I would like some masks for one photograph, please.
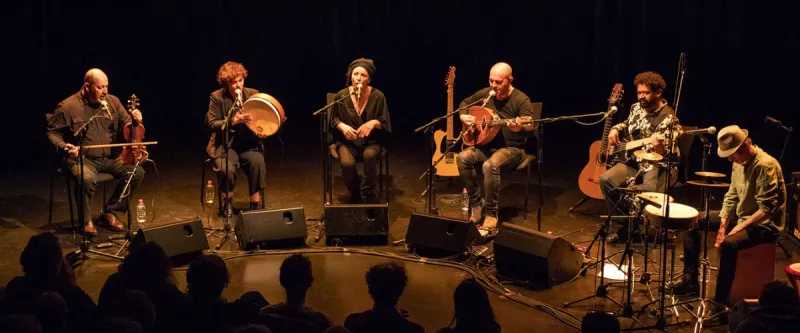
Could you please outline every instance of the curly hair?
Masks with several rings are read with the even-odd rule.
[[[228,82],[232,81],[241,76],[244,80],[248,75],[248,72],[242,64],[237,62],[229,61],[221,66],[217,74],[216,78],[218,83],[224,86]]]
[[[406,286],[408,281],[405,269],[401,266],[395,263],[383,263],[372,266],[366,274],[366,280],[369,292],[375,302],[379,304],[385,304],[396,305]]]
[[[637,75],[634,80],[634,86],[642,85],[646,85],[651,91],[661,90],[663,91],[666,87],[666,83],[660,74],[651,71],[649,72],[644,72]]]

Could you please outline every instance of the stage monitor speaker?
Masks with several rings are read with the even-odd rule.
[[[552,287],[568,281],[575,277],[580,271],[583,261],[583,255],[575,246],[562,238],[511,224],[507,223],[501,226],[494,243],[494,253],[497,272],[502,277],[526,281],[538,287]]]
[[[406,236],[406,243],[414,250],[427,250],[440,251],[451,254],[464,252],[468,251],[468,246],[474,245],[483,244],[484,240],[478,231],[477,226],[464,220],[456,219],[435,215],[416,213],[412,213],[410,218]]]
[[[238,214],[235,226],[235,233],[241,250],[263,249],[270,248],[283,248],[302,247],[305,243],[307,235],[307,229],[303,207],[282,209],[243,211]]]
[[[134,237],[133,244],[140,244],[151,241],[161,246],[169,257],[173,258],[182,256],[199,254],[201,251],[209,248],[209,246],[203,226],[202,221],[198,218],[195,219],[152,227],[144,229],[140,228]]]
[[[389,225],[389,211],[388,204],[335,204],[333,205],[326,205],[324,214],[326,243],[338,245],[360,243],[384,244],[388,241]]]

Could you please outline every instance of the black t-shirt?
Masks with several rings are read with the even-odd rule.
[[[520,116],[529,116],[535,119],[534,111],[529,97],[523,92],[515,88],[507,99],[502,100],[492,97],[485,106],[493,111],[502,119],[513,119]],[[514,147],[524,149],[525,140],[533,133],[523,130],[519,132],[514,132],[504,125],[501,132],[489,143],[484,147],[491,148]],[[487,87],[480,90],[475,93],[461,102],[460,108],[486,98],[489,94],[490,88]],[[462,114],[466,114],[468,110],[462,110]],[[480,106],[483,102],[479,102],[476,106]]]
[[[359,146],[364,146],[375,143],[382,144],[392,131],[388,107],[384,94],[379,90],[373,87],[363,111],[359,117],[351,98],[346,98],[341,102],[334,105],[331,112],[330,119],[331,132],[333,136],[333,140],[338,143]],[[371,120],[378,120],[381,124],[381,129],[374,129],[367,138],[350,141],[345,138],[344,135],[337,127],[341,122],[357,130],[361,125]],[[339,99],[350,94],[348,88],[340,90],[334,98]]]

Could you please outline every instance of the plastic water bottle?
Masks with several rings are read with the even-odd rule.
[[[468,192],[466,188],[463,188],[461,198],[461,208],[462,214],[468,214],[469,210],[469,201]]]
[[[137,222],[140,223],[145,223],[147,218],[147,211],[143,199],[139,199],[138,201],[137,208]]]
[[[206,204],[210,205],[214,203],[215,195],[214,185],[213,184],[211,180],[208,180],[206,185],[205,188],[204,200]]]

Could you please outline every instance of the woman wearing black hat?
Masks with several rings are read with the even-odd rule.
[[[377,194],[375,190],[377,185],[378,163],[381,151],[381,147],[391,130],[390,120],[387,102],[383,93],[370,85],[376,69],[372,59],[361,58],[351,62],[347,72],[348,86],[337,93],[337,99],[350,94],[350,98],[335,105],[331,115],[331,127],[337,130],[332,131],[337,153],[341,164],[342,176],[350,193],[350,203],[367,202],[377,202]],[[364,163],[364,178],[360,179],[355,164],[358,160]]]

